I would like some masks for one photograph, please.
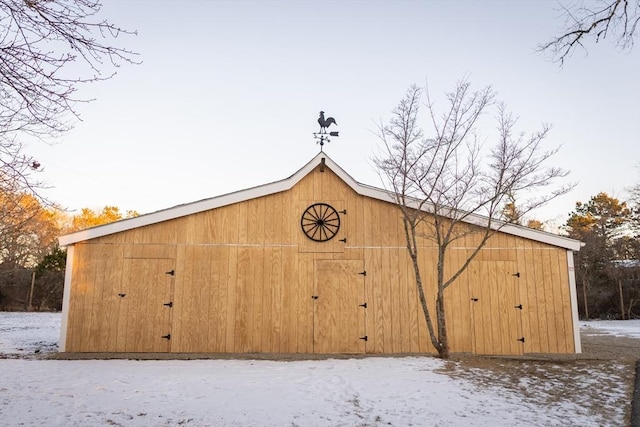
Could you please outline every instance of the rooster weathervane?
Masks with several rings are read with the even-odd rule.
[[[338,131],[333,131],[327,132],[327,128],[333,124],[337,126],[336,120],[332,117],[325,118],[324,111],[320,111],[318,121],[320,128],[319,132],[313,134],[315,139],[319,140],[320,147],[320,151],[323,152],[323,147],[325,142],[330,142],[330,137],[338,137]]]

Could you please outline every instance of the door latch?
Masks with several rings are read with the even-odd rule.
[[[164,303],[163,305],[171,308],[173,305],[173,303],[171,302],[167,302],[169,303]]]
[[[522,304],[520,304],[513,307],[521,310],[523,309],[523,308]]]
[[[359,305],[359,307],[362,307],[366,309],[367,308],[367,304],[366,302],[364,303]]]
[[[171,334],[168,334],[161,337],[164,339],[170,340],[171,338]]]
[[[368,341],[368,336],[366,335],[364,336],[359,338],[360,340],[364,340],[365,342]]]
[[[173,276],[175,275],[175,270],[170,270],[172,271],[165,272],[165,274]]]
[[[471,301],[476,302],[480,299],[477,298],[471,298]]]

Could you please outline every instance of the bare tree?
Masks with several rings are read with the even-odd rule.
[[[639,174],[638,176],[639,178],[632,186],[627,189],[629,193],[629,203],[631,208],[632,216],[631,222],[630,226],[632,231],[635,235],[636,243],[636,258],[640,259],[640,164],[638,164],[637,167]]]
[[[29,155],[25,154],[24,145],[18,141],[15,136],[7,136],[6,138],[0,135],[0,195],[26,191],[31,193],[35,193],[35,189],[42,185],[35,179],[34,175],[40,167],[40,163]],[[0,221],[2,218],[2,214],[0,214]]]
[[[583,1],[573,3],[567,6],[561,4],[564,20],[564,33],[539,46],[541,51],[549,51],[557,61],[563,64],[566,58],[570,57],[578,46],[586,50],[584,43],[586,39],[595,39],[596,43],[609,37],[614,37],[616,45],[624,50],[631,49],[635,42],[636,33],[640,19],[640,2],[636,0],[600,0],[587,4]]]
[[[51,1],[37,0],[0,0],[0,185],[18,185],[27,190],[32,190],[36,183],[31,173],[41,165],[24,152],[23,137],[28,136],[43,139],[58,137],[72,127],[72,119],[79,117],[74,107],[76,103],[90,100],[75,96],[79,85],[111,78],[115,73],[114,69],[123,63],[134,63],[135,53],[123,48],[109,44],[110,40],[124,34],[133,34],[98,17],[101,7],[100,1],[84,0]]]
[[[469,82],[461,81],[447,96],[447,106],[442,114],[437,112],[427,91],[426,105],[433,136],[426,138],[418,122],[422,90],[415,86],[410,88],[398,106],[394,109],[389,124],[379,126],[379,135],[383,143],[383,152],[374,161],[385,183],[395,196],[397,205],[402,213],[408,252],[412,261],[417,289],[432,344],[442,358],[449,357],[449,345],[445,316],[445,290],[455,282],[493,235],[514,218],[504,215],[504,205],[514,197],[518,197],[520,214],[524,214],[569,191],[573,186],[565,185],[543,192],[536,191],[550,186],[568,173],[560,169],[545,165],[558,149],[545,151],[541,145],[551,128],[547,125],[529,136],[515,130],[517,119],[508,113],[504,104],[496,102],[491,86],[472,92]],[[458,269],[449,276],[445,275],[446,254],[452,243],[472,234],[476,236],[477,245]],[[487,151],[480,142],[478,131],[480,117],[491,110],[496,111],[498,126],[497,139]],[[433,276],[423,272],[422,268],[436,268],[435,318],[429,309],[424,289],[424,278]],[[419,254],[426,241],[434,242],[437,249],[437,266],[420,266]]]

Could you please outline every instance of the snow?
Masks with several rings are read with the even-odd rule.
[[[14,312],[0,312],[0,355],[4,355],[5,358],[32,358],[41,352],[54,352],[58,350],[58,342],[60,333],[61,313],[36,313]]]
[[[444,361],[431,357],[378,357],[342,359],[287,361],[250,360],[45,360],[43,356],[56,350],[60,321],[60,313],[0,313],[0,381],[0,425],[86,426],[91,425],[153,426],[191,425],[196,426],[500,426],[624,425],[624,402],[629,401],[623,386],[597,392],[602,401],[589,403],[582,392],[567,394],[566,383],[577,390],[592,388],[606,380],[622,382],[628,367],[614,364],[600,370],[585,366],[560,366],[554,363],[517,362],[519,381],[495,371],[466,366],[460,361]],[[589,322],[586,327],[637,337],[639,322]]]
[[[640,319],[634,319],[632,320],[610,320],[588,321],[584,321],[580,322],[580,326],[588,335],[608,334],[620,337],[640,338]]]

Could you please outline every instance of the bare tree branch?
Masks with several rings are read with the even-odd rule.
[[[33,190],[37,185],[31,175],[38,163],[24,153],[24,146],[20,141],[26,136],[45,139],[58,137],[72,128],[72,120],[79,118],[74,104],[91,101],[76,96],[77,88],[83,84],[109,79],[115,75],[115,69],[123,63],[135,63],[136,53],[108,43],[122,34],[135,34],[114,25],[98,17],[102,6],[99,1],[85,0],[48,1],[42,0],[0,0],[0,180],[0,185],[21,186],[26,190]],[[12,183],[6,183],[10,179],[17,180]]]
[[[638,24],[640,20],[640,2],[636,0],[600,0],[593,6],[591,1],[588,6],[584,1],[576,2],[569,6],[561,6],[565,21],[564,25],[565,33],[555,37],[551,41],[539,45],[539,51],[549,51],[555,60],[563,65],[566,58],[570,57],[578,46],[586,50],[585,43],[586,38],[594,38],[596,43],[611,36],[615,38],[615,42],[618,47],[624,50],[632,49],[636,40]]]
[[[473,92],[469,82],[463,80],[446,96],[447,104],[443,113],[439,113],[427,91],[427,114],[434,136],[426,138],[418,123],[420,90],[413,85],[393,113],[388,125],[379,127],[379,135],[383,143],[383,155],[373,160],[403,215],[407,249],[413,264],[418,293],[432,343],[441,357],[448,357],[449,348],[447,336],[444,293],[445,289],[454,284],[495,233],[517,218],[505,216],[505,205],[516,197],[523,197],[518,211],[524,214],[569,191],[573,185],[555,185],[558,180],[566,177],[567,171],[546,165],[558,149],[544,150],[542,143],[551,129],[547,124],[532,134],[516,133],[517,119],[510,114],[503,103],[496,102],[493,90],[489,86]],[[435,322],[424,297],[423,276],[419,260],[419,253],[425,241],[433,242],[437,250]],[[445,265],[447,251],[452,243],[473,234],[477,243],[460,266],[456,266],[447,277]],[[494,107],[497,109],[497,135],[486,156],[478,135],[480,119]]]

